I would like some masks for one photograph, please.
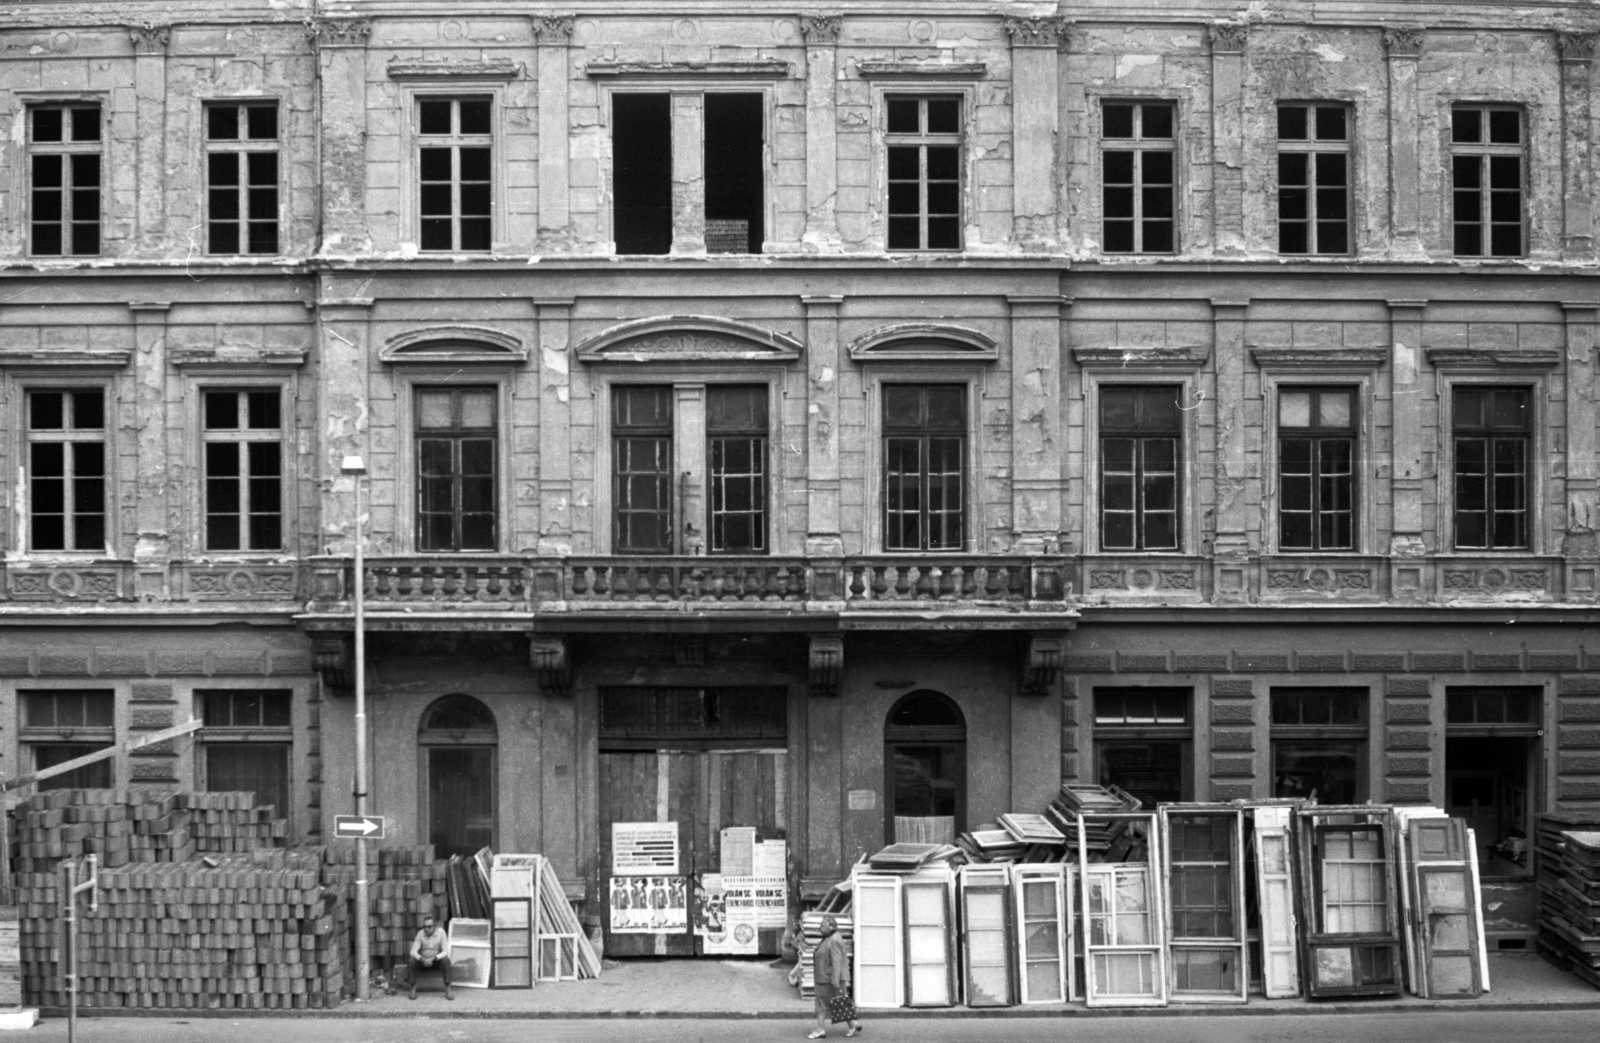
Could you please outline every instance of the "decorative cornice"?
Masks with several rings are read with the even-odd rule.
[[[727,362],[788,362],[800,358],[802,343],[788,335],[723,318],[710,316],[662,316],[627,322],[611,327],[587,339],[576,348],[577,359],[586,363]]]
[[[459,324],[412,330],[389,338],[379,353],[380,361],[392,364],[453,364],[485,363],[505,365],[526,363],[529,352],[519,338],[490,327]]]
[[[168,360],[170,364],[180,367],[225,366],[298,366],[304,364],[309,352],[303,348],[275,348],[219,345],[203,347],[177,347],[169,349]]]
[[[122,368],[127,366],[132,356],[131,350],[80,349],[37,349],[0,347],[0,367],[45,366],[98,367]]]
[[[129,26],[129,32],[136,54],[161,54],[165,52],[170,41],[171,26],[146,23],[141,26]]]
[[[732,79],[785,79],[791,77],[792,69],[790,62],[775,59],[755,59],[751,60],[683,61],[632,61],[594,60],[586,63],[585,72],[590,78],[681,78]]]
[[[1323,349],[1283,346],[1251,347],[1251,354],[1257,365],[1265,369],[1278,368],[1316,368],[1344,370],[1379,368],[1389,359],[1390,349],[1381,347],[1367,348],[1351,347]]]
[[[1581,32],[1560,32],[1557,37],[1561,61],[1565,63],[1588,63],[1594,60],[1596,50],[1597,34]]]
[[[1066,19],[1054,17],[1019,18],[1011,17],[1004,20],[1004,29],[1010,37],[1013,47],[1035,47],[1058,48],[1066,38],[1070,25]]]
[[[1190,346],[1135,346],[1081,347],[1073,349],[1073,354],[1081,367],[1088,369],[1193,369],[1203,365],[1209,354],[1209,348],[1204,345]]]
[[[314,668],[320,676],[324,687],[330,695],[349,695],[353,688],[351,681],[353,663],[352,644],[350,636],[340,633],[313,635],[311,645]]]
[[[470,61],[442,60],[391,61],[387,67],[387,76],[393,80],[446,80],[509,81],[520,77],[522,67],[508,58],[497,58]]]
[[[561,46],[570,44],[575,24],[575,18],[570,15],[541,15],[530,18],[532,32],[535,39],[541,45]]]
[[[1560,348],[1536,349],[1479,347],[1423,347],[1430,362],[1437,368],[1483,368],[1502,369],[1509,366],[1542,369],[1554,368],[1561,363],[1562,353]]]
[[[799,20],[801,33],[808,46],[834,45],[838,42],[842,28],[842,16],[838,14],[814,14],[801,16]]]
[[[372,30],[372,21],[365,19],[308,19],[304,24],[305,36],[319,46],[355,47],[364,46]]]
[[[1208,26],[1208,30],[1213,54],[1242,54],[1246,47],[1248,36],[1248,26],[1234,23],[1219,23]]]
[[[1384,33],[1384,42],[1388,58],[1416,58],[1420,56],[1424,41],[1424,30],[1420,27],[1387,28]]]
[[[991,362],[998,359],[998,345],[993,339],[978,331],[963,327],[939,323],[905,323],[880,328],[854,341],[848,348],[848,357],[859,363],[884,362]]]
[[[987,72],[987,64],[981,61],[955,62],[908,60],[902,61],[882,60],[860,61],[856,66],[859,76],[864,79],[918,78],[923,79],[983,79]]]

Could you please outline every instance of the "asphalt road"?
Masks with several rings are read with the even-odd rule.
[[[1600,1010],[1508,1012],[1431,1010],[1419,1013],[1147,1016],[910,1019],[870,1018],[860,1043],[1218,1043],[1531,1043],[1593,1043],[1600,1038]],[[354,1019],[298,1017],[246,1019],[87,1018],[79,1020],[75,1043],[251,1043],[257,1040],[281,1043],[664,1043],[758,1043],[803,1040],[811,1025],[798,1020],[608,1019],[590,1020],[430,1018]],[[67,1040],[66,1021],[52,1019],[17,1037],[31,1042]],[[843,1038],[842,1026],[836,1026],[828,1038]]]

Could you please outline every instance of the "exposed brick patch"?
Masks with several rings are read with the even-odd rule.
[[[1561,721],[1586,723],[1600,721],[1600,699],[1579,699],[1563,698],[1559,704],[1559,716]]]
[[[1430,703],[1423,701],[1411,701],[1387,700],[1385,708],[1386,720],[1392,722],[1427,723],[1430,719]]]
[[[1211,758],[1211,776],[1253,776],[1255,768],[1253,756],[1213,754]]]
[[[1412,670],[1417,671],[1440,671],[1463,672],[1463,657],[1458,653],[1426,652],[1413,652],[1412,657]]]
[[[1429,803],[1431,799],[1429,783],[1424,781],[1388,780],[1387,786],[1388,802],[1393,803]]]
[[[1212,696],[1217,697],[1251,697],[1254,693],[1254,686],[1252,680],[1247,678],[1217,678],[1212,680]]]
[[[1430,682],[1425,678],[1401,676],[1390,676],[1385,678],[1385,692],[1392,696],[1428,696],[1430,692]]]
[[[1213,672],[1226,671],[1230,669],[1228,655],[1224,654],[1179,654],[1175,657],[1177,670],[1191,672]]]
[[[1427,756],[1409,755],[1390,755],[1387,759],[1387,769],[1386,774],[1394,776],[1431,776],[1431,758]]]
[[[1245,701],[1218,701],[1211,704],[1211,718],[1214,723],[1225,724],[1249,724],[1254,722],[1254,703]]]
[[[1587,674],[1560,678],[1559,689],[1562,695],[1600,695],[1600,675]]]
[[[1295,653],[1295,666],[1298,671],[1343,672],[1346,668],[1346,658],[1344,654],[1329,654]]]
[[[1357,671],[1396,671],[1405,669],[1405,657],[1403,653],[1359,654],[1353,656],[1353,669]]]
[[[1521,654],[1492,654],[1472,653],[1471,657],[1472,669],[1480,671],[1516,671],[1521,669]]]
[[[1212,737],[1213,749],[1242,750],[1254,750],[1254,731],[1249,729],[1230,729],[1214,729]]]
[[[1282,672],[1290,669],[1289,659],[1288,655],[1281,655],[1246,653],[1236,653],[1235,658],[1238,669],[1245,670]]]
[[[1113,668],[1113,655],[1108,652],[1080,652],[1067,655],[1065,669],[1074,672],[1110,672]],[[277,656],[274,655],[274,666],[277,666]]]
[[[1118,670],[1124,672],[1168,672],[1168,657],[1164,654],[1135,653],[1117,652],[1116,657]]]
[[[1404,728],[1388,728],[1386,748],[1392,750],[1427,749],[1431,748],[1430,734],[1427,730]]]
[[[1529,656],[1530,668],[1536,670],[1549,670],[1553,671],[1570,670],[1576,670],[1579,664],[1578,657],[1575,653],[1553,653],[1531,652]]]
[[[1214,780],[1211,783],[1211,800],[1216,801],[1247,800],[1254,797],[1254,788],[1253,784],[1246,782]]]

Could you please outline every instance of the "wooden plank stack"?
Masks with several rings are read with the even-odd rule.
[[[799,956],[801,969],[800,996],[809,998],[815,995],[814,953],[822,939],[821,924],[825,915],[834,915],[838,930],[843,939],[849,958],[853,959],[853,922],[848,912],[828,913],[813,911],[802,914],[802,934]]]
[[[1540,857],[1539,887],[1541,900],[1539,946],[1548,959],[1600,988],[1600,822],[1572,815],[1542,815],[1537,840]]]

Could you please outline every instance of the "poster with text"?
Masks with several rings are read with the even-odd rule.
[[[704,874],[697,879],[695,894],[695,933],[701,940],[701,952],[707,955],[751,955],[759,953],[759,940],[754,921],[754,909],[747,904],[739,904],[730,910],[727,900],[727,892],[721,874]]]
[[[759,876],[737,877],[723,875],[722,880],[727,911],[727,919],[730,924],[746,922],[757,929],[768,928],[783,929],[788,923],[787,879],[782,876]]]
[[[609,924],[612,933],[685,933],[688,926],[688,898],[686,878],[677,876],[615,877],[611,878],[608,896]]]
[[[612,873],[618,875],[652,876],[657,875],[676,875],[679,871],[678,826],[676,822],[649,822],[645,823],[612,823]]]

